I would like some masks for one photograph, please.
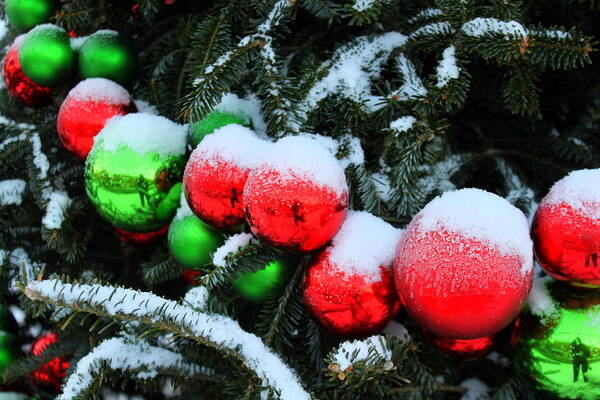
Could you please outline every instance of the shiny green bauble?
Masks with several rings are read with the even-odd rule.
[[[75,54],[71,47],[68,34],[61,28],[55,25],[49,24],[39,25],[28,33],[25,37],[19,48],[19,61],[22,69],[26,76],[35,82],[43,86],[57,86],[68,80],[73,69],[75,58]]]
[[[530,313],[525,313],[520,317],[514,337],[516,347],[514,360],[518,371],[531,382],[535,389],[558,398],[565,399],[593,400],[600,399],[600,292],[596,290],[575,289],[560,282],[550,282],[547,287],[556,312],[542,320]]]
[[[250,120],[244,119],[237,115],[229,112],[213,111],[200,121],[189,125],[189,141],[193,148],[195,148],[205,136],[226,125],[235,124],[242,125],[248,127],[250,126],[249,121]]]
[[[175,218],[170,225],[168,236],[168,244],[174,258],[181,264],[189,268],[199,269],[210,263],[212,253],[223,244],[224,240],[223,235],[209,227],[194,215],[189,215],[182,218]]]
[[[286,266],[284,262],[280,260],[276,260],[267,264],[265,268],[249,273],[244,274],[233,281],[233,287],[242,297],[253,302],[262,303],[273,293],[277,291],[281,286],[286,274]]]
[[[56,0],[5,0],[5,13],[11,25],[16,29],[22,31],[28,30],[38,25],[49,21],[56,9]]]
[[[79,68],[81,76],[85,79],[94,77],[105,78],[120,83],[122,86],[128,84],[134,76],[136,67],[136,57],[133,50],[116,31],[102,30],[91,35],[83,44],[80,50],[79,59]]]
[[[10,365],[13,362],[20,356],[18,349],[20,348],[19,342],[16,336],[12,334],[8,333],[4,331],[0,331],[0,375],[2,375]]]

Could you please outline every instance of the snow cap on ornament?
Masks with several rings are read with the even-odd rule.
[[[365,212],[350,211],[341,228],[332,241],[318,256],[309,269],[306,277],[304,289],[304,301],[308,309],[318,323],[329,331],[337,335],[347,337],[359,337],[372,335],[382,330],[399,310],[400,302],[394,287],[392,265],[396,248],[401,236],[402,232],[379,218]]]
[[[468,339],[481,339],[493,335],[509,324],[518,314],[527,300],[533,278],[532,247],[527,220],[521,211],[497,195],[478,189],[464,189],[446,193],[430,202],[409,224],[398,246],[394,267],[396,288],[407,310],[427,332],[444,339],[455,339],[465,349],[470,349]]]
[[[313,138],[302,136],[289,136],[279,140],[267,151],[257,167],[250,174],[244,192],[247,219],[254,234],[271,245],[292,251],[305,252],[317,249],[328,243],[340,228],[346,216],[348,204],[348,190],[343,167],[333,155]]]
[[[250,172],[257,164],[271,143],[259,139],[252,130],[237,124],[232,124],[221,128],[205,137],[192,153],[186,167],[183,181],[185,195],[190,208],[202,220],[215,228],[229,230],[237,227],[245,221],[244,203],[244,188]]]

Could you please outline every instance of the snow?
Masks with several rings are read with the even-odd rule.
[[[450,178],[459,170],[463,163],[464,156],[460,154],[450,154],[436,163],[431,165],[423,165],[419,167],[419,171],[427,174],[420,178],[417,183],[420,192],[426,197],[435,191],[446,192],[456,190],[456,186],[451,182]]]
[[[382,331],[382,333],[398,337],[405,342],[412,340],[409,333],[407,329],[404,325],[393,320],[391,320],[388,324]]]
[[[529,187],[524,184],[521,179],[505,160],[501,158],[496,158],[496,162],[498,169],[505,179],[505,185],[508,190],[508,194],[504,197],[512,204],[525,202],[526,212],[530,224],[538,207],[538,204],[535,200],[535,192]]]
[[[529,225],[523,213],[504,199],[494,194],[478,189],[463,189],[445,193],[431,201],[418,215],[419,231],[423,234],[429,232],[444,230],[461,234],[466,237],[481,241],[492,247],[496,248],[502,253],[522,257],[523,266],[520,272],[524,275],[533,270],[533,263],[532,244],[529,233]]]
[[[478,37],[489,36],[495,34],[504,36],[504,38],[508,40],[513,39],[519,39],[519,40],[527,35],[527,30],[519,23],[515,21],[502,21],[495,18],[483,18],[479,17],[465,23],[461,29],[464,34],[474,37]]]
[[[186,139],[187,132],[185,127],[175,123],[163,117],[145,113],[133,113],[122,116],[116,116],[107,121],[106,125],[95,138],[95,143],[101,143],[102,150],[114,152],[120,147],[124,146],[129,148],[137,153],[144,154],[155,152],[164,157],[171,155],[181,155],[185,153]],[[99,147],[94,145],[92,152]]]
[[[31,398],[30,397],[24,394],[13,392],[2,392],[0,395],[0,399],[3,400],[28,400]]]
[[[80,309],[106,313],[108,317],[119,315],[120,320],[144,320],[151,324],[164,324],[165,319],[171,324],[183,327],[181,336],[183,336],[207,343],[216,348],[223,348],[231,355],[238,358],[248,368],[254,371],[264,386],[271,386],[281,399],[309,400],[310,396],[302,387],[296,373],[291,369],[256,336],[241,329],[237,322],[225,316],[201,313],[188,307],[152,294],[129,289],[98,285],[76,284],[64,283],[58,280],[30,281],[24,292],[30,298],[52,303],[66,307],[72,307],[75,303]],[[68,398],[65,392],[63,398]]]
[[[32,29],[26,34],[27,36],[32,35],[32,36],[41,32],[46,31],[53,30],[67,33],[64,29],[54,24],[46,23],[45,24],[41,24],[36,26]]]
[[[366,364],[371,365],[383,361],[391,361],[392,353],[390,349],[386,348],[385,343],[385,338],[379,335],[375,335],[363,340],[346,341],[340,344],[339,348],[333,353],[331,358],[332,362],[337,363],[340,370],[345,371],[353,364],[362,361],[371,360]]]
[[[340,162],[323,146],[317,140],[304,136],[288,136],[281,139],[271,146],[262,159],[257,169],[250,174],[258,173],[262,170],[274,170],[280,173],[284,179],[289,178],[305,177],[320,186],[327,187],[339,194],[349,192],[343,167]]]
[[[30,138],[30,141],[32,146],[33,162],[35,166],[39,171],[38,178],[41,180],[46,180],[50,166],[49,162],[46,156],[42,151],[41,141],[38,134],[34,133]]]
[[[21,282],[23,277],[29,282],[33,281],[38,271],[42,266],[41,264],[32,262],[27,253],[23,248],[17,248],[12,250],[8,256],[9,262],[15,267],[9,274],[10,278],[9,285],[9,290],[13,293],[20,293],[21,291],[17,286],[17,282]],[[21,275],[24,274],[24,277]]]
[[[350,211],[347,216],[339,231],[334,237],[331,244],[327,249],[329,253],[328,257],[331,264],[348,275],[358,274],[368,282],[377,282],[381,280],[381,266],[390,272],[396,248],[401,236],[402,232],[381,219],[367,212],[361,211]]]
[[[351,165],[362,165],[364,162],[364,153],[359,138],[350,134],[344,135],[336,139],[329,137],[312,133],[301,132],[298,136],[306,137],[314,140],[324,147],[327,148],[332,155],[337,158],[337,154],[344,153],[344,157],[338,160],[344,170]]]
[[[392,96],[395,96],[404,101],[410,100],[426,96],[428,92],[422,81],[418,76],[414,64],[402,53],[397,55],[395,60],[396,68],[400,73],[404,82],[400,88],[392,93]]]
[[[66,192],[62,191],[55,191],[50,194],[49,202],[46,207],[46,213],[42,220],[42,224],[48,229],[60,229],[65,216],[64,214],[69,205],[71,201]]]
[[[470,378],[463,381],[459,386],[466,388],[467,392],[461,397],[461,400],[485,400],[489,399],[490,388],[486,384],[480,380],[476,378]]]
[[[567,204],[583,215],[593,219],[600,219],[600,169],[584,169],[573,171],[553,185],[549,192],[542,201],[542,205],[554,205]]]
[[[228,112],[237,116],[246,121],[251,121],[254,130],[260,137],[266,137],[266,125],[263,119],[262,114],[260,101],[254,94],[250,95],[243,99],[232,93],[224,94],[219,104],[215,106],[215,110],[223,112]]]
[[[134,99],[134,104],[135,104],[138,111],[138,112],[156,115],[159,115],[159,112],[157,108],[153,105],[146,101],[139,99]]]
[[[378,2],[386,4],[388,2],[385,0],[356,0],[354,4],[352,6],[353,9],[359,12],[363,12],[373,7]]]
[[[207,162],[211,165],[218,161],[231,163],[241,168],[247,169],[251,169],[256,167],[269,147],[270,143],[259,138],[256,135],[251,129],[237,124],[230,124],[218,129],[212,133],[207,135],[203,139],[193,151],[188,165],[196,164],[202,160]]]
[[[188,216],[194,215],[186,200],[184,192],[182,191],[180,198],[180,206],[177,211],[175,217],[174,215],[174,220],[179,220],[184,218]]]
[[[27,316],[25,312],[22,309],[15,305],[9,305],[9,309],[15,320],[19,326],[20,327],[24,327],[26,322]]]
[[[410,39],[417,39],[422,36],[439,35],[448,35],[455,32],[452,26],[449,22],[438,22],[436,23],[432,23],[424,26],[416,30],[410,35]]]
[[[252,241],[253,235],[249,233],[240,233],[231,236],[227,239],[223,245],[217,249],[213,255],[213,264],[218,267],[226,267],[226,257],[230,254],[234,254],[241,248],[248,245]]]
[[[435,17],[440,16],[444,13],[439,9],[434,8],[430,8],[421,11],[407,21],[408,23],[413,24],[422,20],[429,19]]]
[[[509,367],[511,364],[511,359],[506,356],[500,353],[496,352],[493,352],[486,356],[486,360],[487,359],[505,368]]]
[[[199,311],[205,310],[207,305],[209,294],[208,289],[203,286],[197,286],[190,289],[186,294],[184,298],[184,303],[188,304],[191,307]]]
[[[71,97],[81,101],[101,102],[112,105],[128,105],[131,101],[130,95],[126,89],[120,85],[110,80],[102,78],[89,78],[80,82],[69,92],[68,97]]]
[[[391,193],[390,181],[387,175],[383,173],[372,173],[371,176],[371,181],[375,186],[378,196],[385,202],[389,201]]]
[[[404,116],[395,120],[390,123],[390,129],[400,133],[405,132],[412,128],[413,126],[417,121],[415,117],[411,116]]]
[[[24,180],[18,179],[11,179],[9,180],[0,181],[0,206],[11,205],[21,205],[22,201],[22,196],[25,190],[26,184]]]
[[[79,37],[71,37],[70,40],[70,45],[73,51],[79,52],[81,48],[85,42],[89,37],[90,36],[83,36]]]
[[[441,88],[445,87],[451,80],[459,78],[460,69],[456,63],[456,49],[454,45],[452,45],[447,48],[443,51],[442,59],[438,65],[436,70],[437,72],[437,80],[436,87]]]
[[[4,39],[9,30],[8,25],[6,20],[2,19],[0,19],[0,40]]]
[[[548,283],[553,281],[552,278],[546,276],[542,278],[536,277],[534,280],[532,289],[529,296],[528,303],[529,308],[532,313],[540,318],[543,323],[547,323],[560,317],[559,309],[549,293],[547,286]]]

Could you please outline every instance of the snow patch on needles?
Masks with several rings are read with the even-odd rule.
[[[352,9],[359,12],[363,12],[373,7],[378,2],[382,2],[380,3],[385,4],[389,1],[385,0],[356,0],[354,4],[352,5]]]
[[[573,171],[553,185],[549,192],[543,200],[543,203],[553,205],[567,204],[577,211],[586,216],[593,219],[600,219],[600,169],[583,169],[581,170]]]
[[[332,155],[337,158],[337,154],[344,153],[344,157],[338,160],[344,169],[351,165],[362,165],[364,162],[364,153],[360,141],[360,139],[350,134],[343,135],[336,140],[330,137],[325,136],[312,133],[306,133],[304,132],[299,134],[299,136],[306,137],[314,140],[329,150]]]
[[[411,39],[417,39],[422,36],[439,35],[448,35],[456,32],[452,27],[452,25],[448,22],[438,22],[436,23],[432,23],[424,26],[418,29],[412,33],[409,37]]]
[[[443,14],[441,10],[433,8],[429,8],[421,11],[407,21],[409,24],[413,24],[422,20],[430,19],[439,16]]]
[[[375,335],[363,340],[346,341],[340,344],[339,348],[331,355],[331,361],[338,364],[340,370],[344,371],[353,364],[361,361],[370,360],[369,365],[379,362],[391,361],[392,353],[385,345],[385,338],[379,335]]]
[[[428,92],[422,81],[418,76],[414,64],[401,52],[396,58],[396,68],[400,73],[403,79],[403,83],[401,87],[392,93],[392,96],[398,97],[402,101],[412,100],[417,98],[426,96]]]
[[[485,383],[480,380],[476,378],[471,378],[462,382],[459,386],[466,388],[467,392],[461,397],[461,400],[485,400],[489,399],[489,394],[491,390]]]
[[[191,215],[194,215],[186,200],[184,192],[182,191],[180,198],[180,206],[178,209],[174,218],[174,220],[179,220]]]
[[[424,165],[419,167],[420,172],[426,173],[426,175],[419,179],[417,183],[417,186],[425,198],[436,190],[440,192],[446,192],[456,190],[456,186],[451,182],[450,178],[459,170],[463,163],[464,156],[460,154],[450,154],[440,161],[432,165]]]
[[[0,40],[4,39],[4,38],[8,32],[8,26],[6,20],[2,19],[0,19]]]
[[[436,87],[441,88],[445,87],[451,80],[459,78],[460,70],[456,63],[456,49],[454,45],[452,45],[445,49],[443,53],[442,58],[437,67],[437,80]]]
[[[528,304],[530,311],[541,319],[543,323],[545,323],[557,319],[560,315],[559,310],[548,290],[547,285],[548,283],[554,281],[549,277],[545,277],[541,278],[535,277],[532,288],[528,300]]]
[[[13,293],[20,293],[20,290],[17,286],[17,282],[21,281],[22,273],[24,273],[24,278],[29,282],[33,281],[39,269],[41,269],[42,265],[31,261],[26,251],[22,248],[13,249],[8,256],[8,260],[11,265],[15,267],[8,273],[9,277],[9,291]]]
[[[25,293],[29,298],[64,307],[72,307],[76,304],[81,311],[106,313],[110,316],[117,316],[122,320],[143,320],[150,324],[163,324],[175,325],[181,328],[181,336],[210,343],[216,348],[223,348],[240,359],[243,365],[255,372],[264,385],[272,387],[275,393],[282,399],[309,400],[310,396],[303,388],[297,375],[274,353],[256,336],[243,330],[236,321],[224,316],[198,312],[191,308],[149,293],[128,289],[98,285],[68,284],[57,280],[31,281],[26,288]]]
[[[415,117],[411,116],[404,116],[395,120],[390,123],[390,129],[391,129],[399,133],[406,132],[413,127],[413,126],[417,121]]]
[[[0,206],[9,205],[21,205],[22,201],[22,196],[25,190],[26,184],[24,180],[18,179],[12,179],[10,180],[0,181]]]
[[[527,35],[527,30],[519,23],[515,21],[502,21],[495,18],[483,18],[479,17],[467,22],[463,25],[461,29],[464,34],[474,37],[480,37],[496,35],[502,35],[506,40],[515,39],[521,39]]]
[[[107,104],[116,105],[128,105],[131,101],[130,95],[126,89],[120,85],[110,80],[102,78],[89,78],[80,82],[69,92],[68,96],[82,101],[102,102]]]
[[[207,288],[203,286],[197,286],[190,289],[186,294],[184,298],[184,302],[188,304],[191,307],[199,311],[205,310],[208,301],[209,293]]]
[[[228,112],[233,114],[248,122],[251,121],[253,130],[261,137],[266,137],[266,124],[263,119],[260,102],[254,94],[250,95],[243,99],[239,98],[236,94],[229,93],[224,94],[219,104],[215,106],[215,110],[223,112]]]
[[[405,342],[407,342],[412,340],[409,333],[407,328],[404,325],[393,320],[391,320],[388,324],[381,332],[389,335],[398,337]]]
[[[60,229],[65,216],[64,214],[69,205],[71,201],[66,192],[62,191],[55,191],[50,194],[49,202],[46,207],[46,213],[42,220],[42,224],[48,229]]]
[[[226,257],[230,254],[236,253],[239,249],[246,246],[250,243],[253,238],[253,235],[249,233],[241,233],[230,236],[223,245],[216,250],[213,256],[213,265],[220,267],[226,267]]]

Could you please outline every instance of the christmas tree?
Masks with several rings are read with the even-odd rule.
[[[584,169],[600,167],[600,72],[593,61],[600,24],[600,4],[594,1],[442,0],[4,0],[1,27],[4,86],[0,91],[0,399],[242,399],[599,399],[600,390],[600,273],[596,272],[600,238],[600,171]]]

